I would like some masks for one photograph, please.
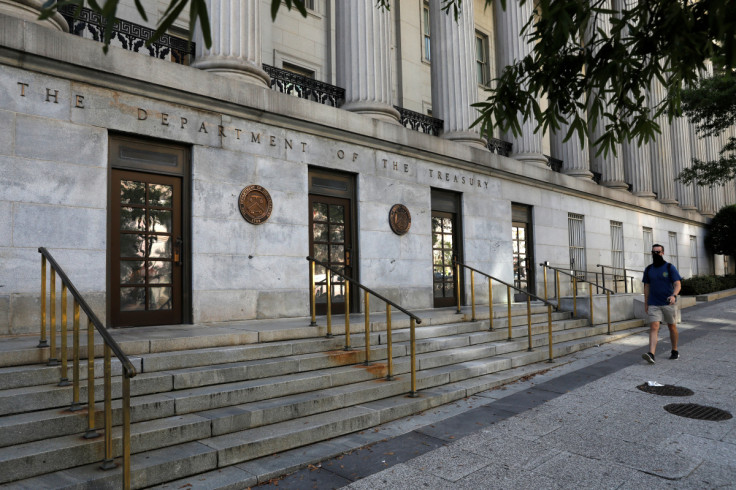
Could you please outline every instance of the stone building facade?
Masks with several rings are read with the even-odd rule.
[[[394,2],[390,11],[376,10],[373,0],[339,1],[313,0],[307,18],[283,10],[272,24],[266,0],[209,0],[214,46],[207,50],[195,34],[196,52],[179,60],[173,49],[148,57],[143,43],[120,34],[106,55],[95,40],[95,25],[67,24],[65,19],[37,23],[32,12],[41,2],[0,0],[0,334],[29,333],[38,329],[40,285],[39,247],[47,247],[107,325],[126,326],[308,316],[310,307],[308,254],[349,272],[351,276],[411,310],[447,306],[457,301],[451,258],[542,294],[540,262],[581,270],[598,270],[598,264],[643,270],[651,243],[661,243],[684,277],[729,267],[722,257],[708,257],[703,245],[704,227],[720,206],[736,202],[735,184],[715,189],[684,187],[672,179],[693,157],[714,152],[719,141],[699,139],[686,120],[676,120],[652,146],[624,146],[616,157],[594,158],[590,147],[535,133],[529,124],[519,138],[499,134],[488,142],[474,129],[472,103],[484,97],[484,88],[497,71],[530,48],[518,34],[528,14],[511,1],[506,11],[468,1],[457,22],[441,13],[439,0]],[[409,212],[401,217],[406,233],[392,231],[390,212],[399,203]],[[118,16],[145,27],[131,2],[123,2]],[[150,28],[169,2],[148,3]],[[461,301],[469,294],[468,277],[461,275]],[[338,308],[343,291],[341,283],[332,286]],[[351,309],[361,311],[360,296],[353,297]]]

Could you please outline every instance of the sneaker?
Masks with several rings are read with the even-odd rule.
[[[642,358],[648,362],[649,364],[653,364],[655,363],[655,359],[653,354],[648,352],[649,353],[642,354]]]
[[[678,360],[679,358],[679,352],[675,350],[672,350],[671,352],[671,356],[668,358],[671,360]]]

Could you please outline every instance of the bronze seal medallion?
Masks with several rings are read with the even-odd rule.
[[[266,189],[258,185],[251,185],[244,188],[241,192],[238,200],[240,213],[246,221],[252,224],[260,224],[268,220],[272,211],[273,206],[271,197]]]
[[[403,235],[407,233],[411,226],[411,216],[407,207],[402,204],[395,204],[391,209],[389,215],[389,223],[393,232],[398,235]]]

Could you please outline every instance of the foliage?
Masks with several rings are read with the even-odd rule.
[[[713,292],[736,288],[736,275],[718,276],[696,276],[681,280],[681,295],[692,295],[707,294]]]
[[[731,205],[723,208],[718,212],[710,222],[705,240],[706,248],[713,253],[727,255],[736,256],[736,205]]]
[[[699,133],[704,136],[717,136],[730,128],[736,120],[736,75],[732,72],[701,79],[696,87],[688,88],[683,91],[683,110],[690,120],[697,125]],[[717,160],[704,161],[694,158],[692,167],[684,170],[677,178],[686,184],[697,183],[701,185],[711,185],[719,183],[724,183],[736,176],[736,140],[735,136],[729,136],[725,144],[721,149]]]

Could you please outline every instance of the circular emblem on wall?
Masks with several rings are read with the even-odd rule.
[[[395,204],[391,209],[389,215],[389,223],[392,231],[398,235],[404,235],[409,231],[411,224],[411,216],[407,207],[402,204]]]
[[[260,224],[268,220],[272,211],[272,200],[267,190],[259,185],[251,185],[244,188],[241,192],[238,200],[240,213],[246,221],[252,224]]]

